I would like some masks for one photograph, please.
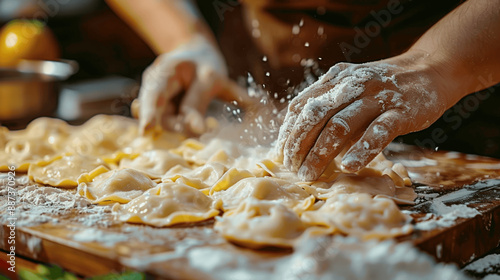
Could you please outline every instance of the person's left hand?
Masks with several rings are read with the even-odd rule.
[[[338,63],[316,82],[306,89],[289,104],[288,111],[280,131],[276,147],[278,156],[287,168],[298,173],[301,179],[311,181],[317,179],[335,157],[345,151],[340,167],[347,172],[356,172],[369,163],[397,136],[426,128],[441,116],[452,104],[443,92],[443,83],[438,72],[427,64],[426,57],[419,54],[407,54],[385,60],[361,64]]]

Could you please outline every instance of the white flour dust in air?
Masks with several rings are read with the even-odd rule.
[[[264,146],[268,147],[274,144],[277,139],[278,134],[287,109],[288,103],[306,88],[317,80],[323,73],[319,67],[318,63],[311,59],[302,59],[301,64],[304,68],[304,80],[300,84],[287,88],[285,94],[268,91],[265,84],[257,84],[250,72],[244,82],[247,89],[248,97],[252,98],[252,103],[246,110],[242,109],[238,103],[234,101],[232,103],[223,105],[222,114],[216,104],[208,114],[215,116],[220,122],[221,131],[217,131],[217,137],[235,141],[248,146]],[[213,134],[205,135],[206,138],[213,137]]]

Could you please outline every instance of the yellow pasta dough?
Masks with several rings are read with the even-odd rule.
[[[304,212],[301,217],[303,221],[309,224],[326,227],[330,229],[332,234],[338,232],[345,234],[357,236],[364,239],[377,238],[386,238],[410,233],[412,229],[408,222],[408,218],[401,212],[393,201],[387,198],[379,197],[372,198],[372,196],[364,193],[354,193],[352,194],[340,194],[327,199],[325,203],[317,210]]]
[[[254,177],[252,173],[247,170],[242,170],[235,168],[231,168],[212,186],[209,193],[212,194],[215,192],[225,190],[232,186],[237,182],[245,178]]]
[[[74,188],[78,186],[77,180],[80,175],[91,171],[104,164],[102,160],[81,155],[68,155],[50,162],[40,162],[30,165],[28,172],[30,179],[38,183],[57,187],[70,188]]]
[[[157,186],[148,176],[141,172],[133,169],[123,169],[121,170],[114,170],[100,174],[94,177],[90,176],[84,177],[86,178],[80,177],[78,180],[79,183],[77,191],[79,195],[85,197],[93,203],[109,203],[113,202],[126,203],[143,194],[147,190]],[[91,178],[91,182],[87,180]]]
[[[202,166],[191,169],[181,166],[176,166],[169,170],[162,178],[162,182],[168,183],[169,182],[175,182],[187,185],[197,189],[208,189],[214,185],[225,173],[228,170],[225,166],[217,162],[212,162],[206,164]]]
[[[65,122],[59,119],[47,118],[39,118],[34,120],[28,125],[26,129],[12,132],[10,135],[11,140],[18,139],[28,139],[33,138],[38,139],[39,142],[42,142],[55,150],[59,150],[64,149],[65,142],[69,136],[74,131],[74,127],[70,126]]]
[[[5,172],[9,170],[7,166],[15,166],[18,172],[27,172],[31,163],[42,160],[49,161],[55,157],[56,157],[56,151],[51,146],[37,138],[17,138],[8,141],[5,146],[4,151],[0,155],[0,171]]]
[[[117,204],[113,207],[113,211],[119,214],[119,220],[138,223],[143,223],[156,226],[168,226],[183,223],[189,223],[207,220],[219,214],[217,202],[208,197],[198,190],[184,185],[173,183],[162,183],[155,188],[148,191],[144,194],[124,205]]]
[[[297,214],[279,202],[273,201],[257,200],[252,198],[248,198],[241,203],[236,209],[226,212],[221,219],[218,219],[215,225],[215,229],[223,235],[227,239],[233,242],[252,248],[259,248],[268,246],[287,247],[291,247],[307,228],[307,225],[303,223]]]
[[[260,200],[269,200],[278,201],[287,207],[292,208],[299,204],[304,199],[308,198],[309,194],[300,187],[284,180],[267,177],[259,178],[250,177],[242,179],[226,190],[213,193],[212,196],[215,199],[220,199],[224,202],[223,206],[225,210],[235,208],[244,200],[249,197],[250,197]]]
[[[244,246],[255,248],[269,246],[290,247],[300,238],[311,235],[338,234],[353,235],[362,238],[388,238],[409,233],[411,229],[406,216],[400,211],[395,202],[411,204],[416,196],[406,169],[400,164],[395,164],[380,154],[366,167],[354,174],[344,174],[339,167],[342,154],[333,160],[316,182],[301,182],[296,173],[288,170],[280,161],[273,159],[270,147],[247,147],[237,142],[206,135],[200,139],[188,138],[178,133],[166,132],[150,135],[139,135],[138,122],[129,118],[99,115],[80,126],[71,126],[59,120],[43,118],[34,121],[23,131],[9,131],[0,126],[0,171],[7,171],[10,164],[16,166],[18,172],[28,171],[30,178],[37,183],[66,188],[77,187],[77,194],[96,204],[116,203],[113,210],[120,221],[160,226],[200,222],[216,217],[215,227],[226,239]]]
[[[133,159],[125,158],[120,161],[119,168],[130,168],[134,169],[139,170],[146,174],[152,178],[160,178],[169,170],[173,167],[179,165],[177,166],[189,167],[188,163],[180,156],[171,152],[162,150],[150,150],[143,153],[137,157]]]

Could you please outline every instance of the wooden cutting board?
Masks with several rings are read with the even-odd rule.
[[[84,276],[102,275],[114,271],[121,271],[130,267],[143,269],[150,274],[164,278],[199,279],[208,277],[186,265],[186,260],[182,258],[172,258],[172,252],[194,240],[206,240],[209,246],[248,256],[252,259],[263,262],[289,255],[291,251],[271,250],[255,251],[235,246],[222,240],[212,229],[213,220],[194,226],[182,226],[167,228],[155,228],[141,225],[125,224],[117,224],[110,226],[89,226],[76,222],[74,218],[85,215],[76,211],[57,217],[59,223],[46,223],[34,226],[16,228],[16,254],[34,260],[56,264],[68,270]],[[500,160],[455,153],[425,151],[412,146],[392,145],[386,150],[387,157],[397,162],[401,162],[407,167],[419,197],[416,205],[402,208],[411,212],[416,223],[428,218],[428,213],[433,211],[433,204],[437,201],[449,205],[466,203],[468,207],[476,208],[482,214],[471,218],[458,218],[452,226],[425,231],[417,230],[410,235],[398,238],[398,241],[411,241],[418,247],[432,255],[439,261],[456,263],[461,266],[499,246],[500,242]],[[9,232],[7,225],[2,225],[0,231],[1,249],[8,251],[7,239]],[[102,217],[112,222],[113,218],[109,212]],[[78,234],[84,241],[76,241],[74,236]],[[0,197],[0,203],[5,203],[6,197]]]

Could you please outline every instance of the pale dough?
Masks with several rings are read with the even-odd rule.
[[[124,168],[130,168],[134,169],[139,170],[146,174],[152,178],[160,178],[169,170],[175,166],[189,167],[188,163],[180,156],[171,152],[163,150],[151,150],[143,153],[137,157],[133,159],[125,158],[120,161],[119,167],[123,169]]]
[[[113,211],[119,214],[119,219],[123,221],[148,224],[155,226],[167,226],[184,223],[190,223],[202,221],[212,218],[219,214],[217,203],[198,190],[188,186],[174,183],[163,183],[131,201],[126,205],[117,204],[113,207]]]
[[[30,165],[28,172],[30,179],[38,183],[57,187],[70,188],[74,188],[78,186],[77,179],[81,174],[90,172],[100,166],[104,166],[104,162],[100,159],[82,155],[68,155],[50,162],[45,162],[41,161]]]
[[[146,191],[156,186],[156,183],[151,180],[147,175],[139,171],[132,169],[123,169],[119,170],[114,170],[100,174],[94,177],[82,175],[78,180],[79,183],[77,191],[79,195],[85,197],[93,203],[109,203],[113,202],[126,203],[141,195]]]
[[[277,201],[270,201],[247,198],[239,204],[238,208],[224,213],[223,217],[216,222],[215,227],[226,239],[245,246],[253,248],[259,248],[268,246],[291,247],[294,243],[302,234],[306,230],[307,226],[294,211]]]
[[[324,204],[316,211],[307,211],[302,214],[302,220],[308,224],[327,227],[333,233],[339,232],[344,234],[357,236],[364,239],[377,238],[385,238],[411,233],[411,226],[401,226],[406,223],[408,219],[404,214],[400,212],[396,204],[390,199],[382,197],[376,197],[363,193],[355,193],[353,194],[340,194],[328,198]]]
[[[371,238],[383,239],[406,234],[412,230],[407,217],[399,209],[394,201],[401,203],[412,203],[416,196],[404,166],[393,163],[380,154],[365,168],[355,174],[344,174],[338,169],[340,157],[335,159],[316,182],[302,182],[296,173],[288,171],[279,160],[273,158],[270,147],[249,147],[237,142],[215,137],[204,136],[200,140],[189,138],[177,133],[165,132],[161,134],[140,136],[137,121],[128,118],[113,116],[97,116],[80,126],[71,126],[59,120],[41,118],[34,121],[23,131],[9,131],[0,126],[0,171],[7,171],[10,164],[16,166],[18,172],[27,172],[33,181],[47,185],[69,188],[77,187],[77,194],[96,204],[116,203],[113,208],[118,220],[157,226],[168,226],[184,223],[194,223],[216,218],[215,228],[228,240],[252,248],[270,246],[291,247],[302,237],[312,235],[337,234],[351,235],[366,239]]]

